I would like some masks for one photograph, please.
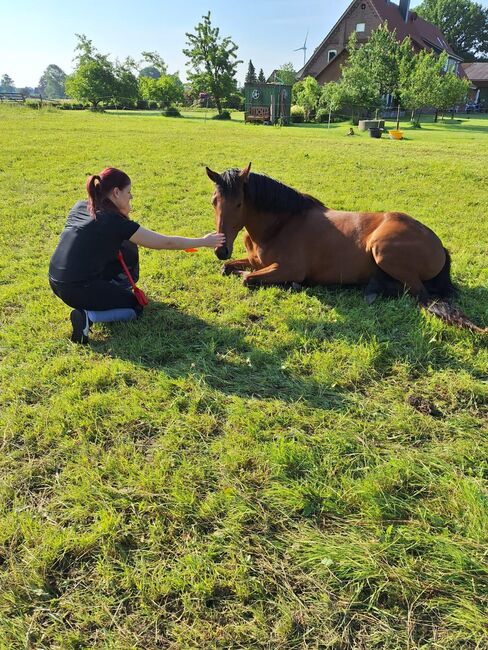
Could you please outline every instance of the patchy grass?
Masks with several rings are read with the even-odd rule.
[[[488,648],[487,491],[487,393],[488,359],[486,339],[449,327],[420,312],[409,298],[366,305],[359,290],[316,289],[297,294],[273,288],[248,293],[235,278],[222,278],[213,253],[142,252],[142,286],[152,300],[141,322],[95,329],[88,349],[69,343],[68,309],[50,294],[46,268],[70,206],[83,195],[84,178],[111,163],[126,170],[133,179],[136,220],[168,234],[198,235],[213,229],[206,164],[219,170],[247,163],[340,209],[403,209],[435,229],[452,253],[454,278],[460,288],[459,304],[478,324],[488,325],[487,223],[488,120],[477,117],[458,124],[432,124],[408,132],[406,141],[375,140],[363,135],[346,138],[346,126],[278,128],[156,116],[35,111],[0,107],[1,252],[0,261],[0,649],[227,648],[440,650]]]

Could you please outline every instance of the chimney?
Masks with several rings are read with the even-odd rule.
[[[410,0],[400,0],[399,9],[403,19],[406,22],[408,22],[409,10],[410,4]]]

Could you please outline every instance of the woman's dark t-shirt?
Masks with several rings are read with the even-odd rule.
[[[101,278],[107,265],[115,260],[123,241],[130,239],[140,226],[135,222],[115,212],[103,211],[97,212],[96,219],[91,216],[88,210],[87,201],[79,201],[71,210],[57,247],[51,259],[49,270],[49,275],[52,280],[65,283],[78,282],[87,282]]]

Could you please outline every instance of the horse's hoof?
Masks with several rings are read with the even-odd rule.
[[[292,282],[291,285],[291,290],[295,292],[299,292],[302,290],[303,286],[301,283],[296,282]]]
[[[369,293],[365,295],[365,300],[368,305],[372,305],[372,304],[376,299],[378,296],[378,294],[376,293]]]
[[[231,274],[231,272],[229,268],[228,268],[226,264],[223,264],[221,267],[221,275],[223,276],[227,276]]]

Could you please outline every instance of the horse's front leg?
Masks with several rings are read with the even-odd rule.
[[[274,263],[264,268],[253,272],[245,273],[241,273],[244,285],[250,288],[275,285],[289,287],[299,291],[304,280],[304,274],[282,266],[278,263]]]
[[[239,259],[231,261],[224,263],[221,269],[222,275],[240,274],[241,272],[253,268],[248,258]]]

